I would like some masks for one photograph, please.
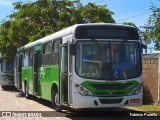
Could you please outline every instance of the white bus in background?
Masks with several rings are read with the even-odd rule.
[[[2,58],[2,56],[0,53],[0,84],[2,88],[4,88],[8,86],[14,86],[14,61],[9,61],[6,59]]]

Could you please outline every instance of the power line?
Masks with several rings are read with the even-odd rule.
[[[143,15],[152,13],[153,12],[148,12],[146,13],[145,13],[133,16],[122,19],[115,21],[117,22],[129,19],[141,16]]]
[[[121,2],[114,4],[116,3],[110,3],[115,5],[117,4],[119,4],[126,3],[128,1],[129,3],[129,0],[125,0]],[[105,0],[100,0],[96,2],[93,3],[97,4],[100,3],[104,1],[107,1]],[[110,5],[108,2],[107,4],[106,4],[102,6]]]
[[[117,4],[121,4],[129,2],[131,0],[125,0],[119,3]]]
[[[120,5],[128,2],[132,0],[126,0],[121,2],[108,4],[108,6],[114,4],[114,6]]]
[[[144,7],[130,10],[128,10],[116,13],[114,14],[120,14],[130,12],[139,10],[144,9],[152,6],[146,6]],[[126,2],[128,1],[129,3],[129,0],[124,0],[126,1],[123,1],[117,4],[127,3]],[[95,4],[100,3],[106,0],[100,0],[96,2],[95,3]],[[111,4],[106,4],[102,6],[110,5]],[[159,5],[160,5],[160,4],[156,4]]]
[[[133,16],[122,19],[115,21],[117,22],[129,19],[141,16],[146,14],[150,14],[152,12],[147,13],[149,12],[145,13],[144,13],[137,15]],[[138,10],[150,7],[151,6],[146,6],[146,7],[134,9],[132,10],[124,11],[117,13],[114,14],[119,14],[129,12]],[[125,0],[119,3],[118,4],[126,3],[128,1],[129,3],[129,0]],[[100,3],[106,0],[100,0],[96,2],[95,3],[95,4]],[[102,6],[106,6],[106,4],[104,5]],[[107,4],[107,5],[108,5],[109,4]]]
[[[147,21],[145,20],[141,21],[140,19],[140,21],[136,21],[134,22],[135,24],[140,23],[145,23]],[[116,24],[123,24],[123,22],[119,22]],[[126,21],[129,22],[131,21]]]
[[[95,4],[100,3],[106,0],[100,0],[97,2],[95,2]]]
[[[139,10],[144,9],[149,7],[150,6],[146,7],[140,8],[129,10],[116,13],[114,14],[120,14],[130,12]]]
[[[140,8],[129,10],[116,13],[114,14],[118,14],[130,12],[139,10],[151,7],[152,6],[148,6]],[[156,4],[159,5],[160,5],[160,4]]]

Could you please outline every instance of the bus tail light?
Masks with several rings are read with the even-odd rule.
[[[77,83],[74,84],[74,85],[77,90],[81,95],[88,96],[93,95],[89,90]]]
[[[142,84],[141,83],[133,89],[130,93],[129,95],[135,95],[139,94],[142,90]]]

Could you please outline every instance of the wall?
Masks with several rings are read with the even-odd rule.
[[[152,103],[157,104],[159,100],[160,93],[159,90],[160,90],[159,87],[160,86],[159,82],[160,84],[159,80],[160,81],[159,77],[160,71],[160,53],[154,53],[150,54],[144,54],[142,57],[142,65],[143,81],[144,91],[143,100],[143,104],[150,104]]]

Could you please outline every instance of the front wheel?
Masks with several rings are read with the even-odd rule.
[[[52,98],[52,102],[53,108],[57,111],[61,111],[62,110],[62,106],[60,104],[59,94],[57,89],[55,89],[54,91],[53,89]]]

